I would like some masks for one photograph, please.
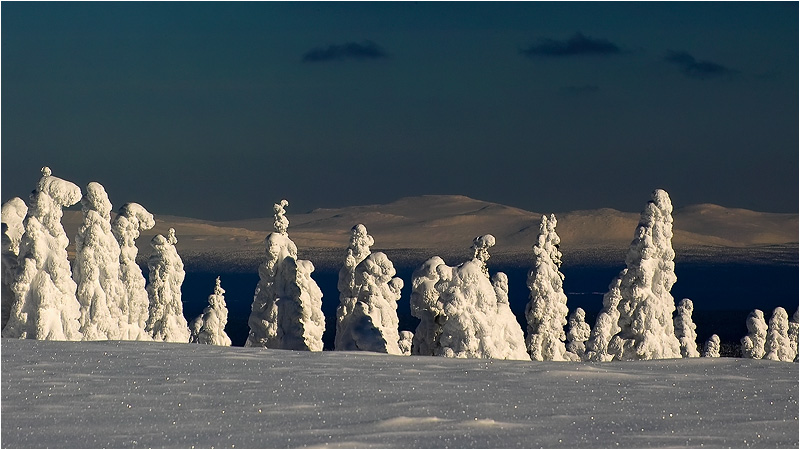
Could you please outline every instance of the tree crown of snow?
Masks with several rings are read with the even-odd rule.
[[[283,199],[278,203],[274,204],[273,208],[274,214],[274,222],[273,224],[275,232],[276,232],[282,235],[287,235],[287,233],[289,222],[288,218],[286,218],[285,213],[286,213],[285,209],[289,204],[288,200]]]

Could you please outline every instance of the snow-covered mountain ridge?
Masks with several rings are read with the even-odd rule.
[[[365,223],[380,249],[453,250],[466,249],[475,236],[491,233],[498,240],[494,252],[528,252],[535,239],[542,214],[462,196],[448,195],[427,195],[416,197],[408,197],[386,204],[318,209],[303,213],[292,211],[291,202],[287,210],[292,238],[300,248],[341,251],[346,247],[350,230],[357,223]],[[798,214],[767,213],[707,204],[678,207],[674,213],[674,244],[676,248],[710,247],[713,254],[725,248],[742,249],[789,244],[795,248],[798,241]],[[158,234],[164,234],[171,227],[176,229],[181,253],[192,259],[193,255],[204,255],[209,258],[251,257],[263,253],[263,239],[272,229],[272,216],[263,218],[218,222],[156,214],[156,227],[142,234],[143,242]],[[556,213],[562,249],[566,252],[618,249],[623,256],[639,220],[639,213],[602,208]],[[68,235],[73,237],[82,217],[79,211],[65,211],[63,222]]]

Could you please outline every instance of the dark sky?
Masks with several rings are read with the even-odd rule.
[[[49,165],[54,174],[84,187],[92,180],[104,184],[115,207],[136,200],[152,212],[212,219],[231,219],[269,216],[273,202],[287,197],[290,215],[316,208],[388,202],[404,196],[427,194],[459,194],[542,212],[605,207],[638,212],[655,187],[668,189],[676,207],[705,202],[772,212],[798,212],[798,3],[537,2],[489,3],[210,3],[76,3],[2,2],[2,200],[27,195],[38,180],[40,166]]]

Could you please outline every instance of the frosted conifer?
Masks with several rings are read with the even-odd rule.
[[[310,261],[297,259],[297,247],[287,234],[289,221],[285,216],[285,207],[289,205],[285,199],[273,207],[275,232],[269,234],[265,240],[266,254],[266,261],[258,267],[260,279],[256,288],[248,322],[250,330],[245,346],[250,347],[262,347],[283,349],[321,351],[323,346],[321,338],[325,327],[325,320],[321,310],[322,292],[311,277],[314,267]]]
[[[497,348],[498,352],[496,358],[501,359],[510,359],[525,360],[529,359],[523,331],[510,307],[509,300],[509,293],[508,278],[506,274],[502,272],[497,272],[492,278],[492,282],[496,295],[497,303],[496,305],[494,333],[494,341],[500,343]]]
[[[790,343],[792,349],[793,359],[797,362],[798,352],[798,343],[800,331],[800,325],[798,322],[798,310],[796,310],[791,321],[789,323],[788,335]]]
[[[763,359],[788,362],[793,361],[795,356],[793,353],[788,335],[789,329],[789,324],[788,315],[785,309],[781,307],[777,307],[774,311],[769,323],[765,347],[765,354]]]
[[[620,315],[619,304],[622,299],[620,288],[620,284],[628,269],[623,269],[619,275],[610,283],[609,289],[603,298],[603,308],[596,318],[595,326],[591,331],[590,336],[586,344],[586,350],[585,359],[589,361],[610,361],[613,357],[615,353],[608,350],[609,344],[613,337],[621,330],[618,324]]]
[[[53,176],[49,168],[44,166],[38,186],[31,194],[29,207],[24,223],[25,231],[20,241],[18,267],[11,288],[14,294],[14,302],[8,322],[2,332],[2,337],[47,340],[81,340],[82,336],[79,330],[80,306],[75,295],[76,285],[72,278],[66,248],[70,242],[61,224],[62,208],[76,204],[81,198],[80,188],[72,183]]]
[[[340,293],[340,303],[337,309],[337,317],[335,341],[335,349],[339,350],[346,346],[345,339],[345,334],[342,328],[342,323],[352,312],[355,307],[358,295],[356,291],[355,272],[357,267],[370,253],[370,246],[374,244],[374,238],[367,233],[366,227],[362,224],[357,224],[351,230],[350,242],[346,252],[345,262],[339,273],[338,282],[338,289]]]
[[[0,331],[5,326],[9,319],[14,300],[14,294],[11,289],[11,285],[15,277],[18,266],[19,247],[24,231],[24,226],[23,222],[28,210],[27,206],[22,199],[16,197],[6,202],[2,206],[2,292],[1,296],[2,306],[2,318],[0,324]]]
[[[407,331],[401,331],[399,334],[400,339],[399,342],[399,347],[402,355],[406,356],[411,355],[412,349],[413,339],[414,333]]]
[[[675,309],[675,303],[670,291],[676,280],[673,260],[675,255],[672,245],[672,204],[666,191],[658,189],[653,192],[650,200],[642,213],[626,258],[626,272],[622,277],[620,284],[621,299],[618,308],[620,312],[618,340],[614,344],[615,359],[628,360],[675,358],[681,358],[680,344],[675,335],[672,317]]]
[[[190,342],[194,343],[223,346],[231,346],[231,341],[225,331],[225,327],[228,320],[228,312],[224,296],[225,290],[221,288],[220,277],[217,277],[213,294],[208,297],[208,305],[198,317],[194,319],[190,325],[190,329],[191,333]]]
[[[148,230],[154,227],[155,223],[153,216],[143,207],[137,203],[127,203],[122,206],[111,224],[112,231],[120,247],[119,266],[119,273],[125,292],[121,305],[122,319],[120,323],[120,338],[124,340],[152,340],[152,336],[146,331],[146,325],[149,314],[149,300],[146,288],[146,280],[136,260],[138,252],[135,240],[140,236],[140,230]]]
[[[746,324],[749,334],[741,339],[742,357],[746,358],[763,359],[765,352],[765,346],[768,328],[762,311],[758,309],[754,309],[749,315],[747,319]]]
[[[557,223],[555,215],[551,214],[550,218],[542,216],[537,241],[533,246],[534,264],[529,273],[527,282],[530,293],[530,300],[526,307],[525,315],[528,323],[528,332],[526,343],[531,359],[539,361],[567,361],[564,327],[567,323],[567,298],[563,291],[564,276],[559,270],[561,263],[561,253],[558,248],[560,241],[555,229]]]
[[[706,341],[704,351],[702,357],[720,357],[720,338],[715,333]]]
[[[581,308],[577,308],[569,317],[568,322],[567,343],[566,347],[567,351],[575,356],[569,359],[582,360],[585,358],[585,342],[589,339],[591,332],[591,328],[585,321],[585,311]]]
[[[682,357],[700,357],[697,347],[696,338],[696,325],[692,322],[693,304],[689,298],[684,298],[679,302],[674,320],[675,335],[678,339],[680,343],[680,349]]]
[[[148,319],[146,323],[146,331],[157,341],[189,343],[190,334],[187,322],[183,314],[183,306],[181,298],[181,286],[185,276],[184,265],[175,247],[177,240],[174,229],[170,227],[167,237],[156,235],[151,241],[152,252],[148,260],[149,280],[146,288],[150,302]]]
[[[112,207],[105,190],[100,183],[92,182],[87,185],[86,193],[81,200],[83,216],[83,221],[78,230],[76,238],[76,255],[73,270],[73,277],[77,284],[76,296],[81,305],[81,330],[84,340],[116,340],[121,338],[121,325],[127,321],[122,318],[122,306],[125,301],[125,290],[120,277],[119,268],[120,247],[111,230],[110,215]]]

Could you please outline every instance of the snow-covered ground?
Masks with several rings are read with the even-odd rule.
[[[86,448],[111,447],[242,447],[259,448],[282,447],[485,447],[499,448],[522,447],[715,447],[798,448],[798,364],[751,359],[711,358],[601,363],[535,362],[393,356],[362,352],[307,352],[185,344],[129,342],[62,342],[2,339],[2,447],[53,447]]]

